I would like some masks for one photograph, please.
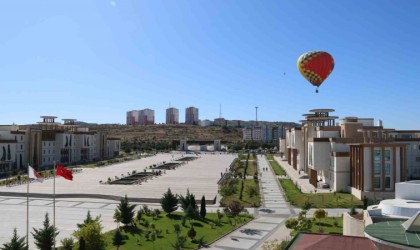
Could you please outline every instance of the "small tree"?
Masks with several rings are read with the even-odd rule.
[[[180,250],[184,248],[186,240],[186,237],[184,236],[178,236],[176,241],[173,245],[171,242],[172,247],[176,250]]]
[[[57,229],[52,225],[50,225],[48,214],[49,213],[46,213],[44,222],[43,223],[43,228],[38,229],[34,228],[33,227],[34,232],[30,234],[34,235],[33,236],[35,241],[35,245],[41,250],[51,250],[53,247],[55,238],[59,233]]]
[[[187,189],[187,193],[185,197],[181,195],[179,198],[179,202],[181,203],[181,206],[184,211],[191,205],[191,207],[195,210],[197,209],[197,205],[195,199],[195,195],[189,192],[189,189]]]
[[[117,250],[118,250],[120,246],[124,244],[124,238],[120,231],[120,230],[116,229],[118,230],[115,230],[112,240],[112,244],[117,247]]]
[[[196,211],[197,210],[193,209],[192,205],[189,205],[187,209],[185,211],[185,216],[190,222],[192,218],[193,220],[196,216]]]
[[[190,237],[192,241],[193,241],[196,235],[196,232],[192,224],[191,227],[188,231],[188,237]]]
[[[68,237],[70,238],[65,238],[61,240],[62,250],[72,250],[74,246],[74,241],[72,237]]]
[[[170,188],[169,187],[167,192],[163,194],[163,196],[161,200],[161,205],[163,210],[170,216],[171,213],[177,210],[178,198],[173,194],[172,193]]]
[[[152,232],[150,236],[150,241],[151,239],[153,246],[153,250],[154,248],[154,244],[156,240],[156,233],[154,232]]]
[[[73,233],[74,236],[79,239],[79,244],[82,245],[81,240],[82,242],[82,238],[84,242],[83,242],[85,249],[91,249],[100,250],[105,249],[106,244],[104,236],[102,233],[102,225],[101,227],[100,221],[94,221],[90,223],[89,223]]]
[[[17,231],[16,228],[14,228],[13,233],[13,235],[9,243],[4,243],[2,248],[0,248],[2,250],[28,250],[25,240],[26,237],[20,237],[17,235]]]
[[[206,205],[205,196],[203,195],[201,200],[200,215],[203,220],[205,219],[206,215]]]
[[[181,228],[179,224],[173,224],[174,229],[174,233],[175,232],[178,237],[181,231]]]
[[[323,209],[318,209],[314,212],[313,217],[317,219],[318,221],[319,230],[321,231],[321,224],[319,220],[320,220],[326,217],[327,216],[327,212]]]
[[[238,202],[236,201],[232,201],[224,210],[224,211],[228,216],[232,217],[236,217],[239,213],[243,211],[244,207]]]
[[[289,218],[291,219],[287,219],[285,222],[285,224],[286,228],[294,230],[298,224],[299,223],[297,219],[295,218]]]
[[[126,194],[124,199],[123,197],[120,202],[121,203],[117,205],[117,209],[118,209],[121,215],[121,224],[122,222],[125,226],[129,224],[132,224],[134,219],[134,212],[136,205],[133,204],[133,205],[129,203],[127,196]]]
[[[96,217],[94,218],[96,219],[93,219],[90,213],[90,210],[88,210],[86,218],[83,222],[82,224],[77,224],[77,226],[79,229],[84,226],[92,222],[96,221],[96,222],[100,221],[100,215]]]
[[[199,238],[198,239],[196,242],[197,243],[199,248],[204,247],[206,245],[206,241],[204,236],[203,236]]]

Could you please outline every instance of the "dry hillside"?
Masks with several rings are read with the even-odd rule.
[[[158,125],[138,126],[116,125],[89,125],[90,130],[107,131],[112,136],[120,137],[123,142],[136,140],[143,141],[168,141],[184,139],[185,138],[189,140],[211,140],[220,139],[224,141],[235,142],[242,140],[242,130],[239,128],[225,128],[213,126],[206,127],[186,125]]]

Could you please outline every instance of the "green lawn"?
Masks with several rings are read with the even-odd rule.
[[[253,176],[256,171],[257,173],[257,163],[254,159],[254,161],[249,160],[248,163],[247,171],[246,171],[248,176]]]
[[[145,236],[147,231],[152,231],[151,226],[147,228],[142,224],[136,222],[136,227],[132,227],[124,231],[123,234],[126,237],[125,244],[118,249],[122,250],[147,249],[163,250],[174,249],[171,244],[174,244],[176,240],[176,236],[173,225],[178,223],[181,227],[181,236],[187,236],[187,232],[190,228],[190,224],[187,219],[185,226],[182,226],[182,219],[183,213],[175,213],[169,218],[164,213],[160,217],[154,220],[151,217],[143,216],[148,220],[150,224],[154,224],[156,230],[162,230],[161,236],[157,237],[154,243],[150,240],[146,240]],[[215,222],[217,218],[217,214],[212,214],[207,214],[206,221],[201,221],[193,220],[191,221],[197,233],[195,238],[197,239],[204,236],[205,242],[209,243],[229,232],[252,219],[250,216],[242,215],[238,216],[236,219],[228,218],[225,214],[221,220],[221,226],[215,226]],[[107,250],[116,249],[116,247],[112,245],[112,237],[115,230],[105,233],[107,245]],[[192,242],[190,238],[188,238],[183,249],[195,249],[199,246]],[[136,243],[138,238],[140,245]]]
[[[286,173],[285,171],[273,157],[271,154],[267,154],[267,159],[268,159],[270,164],[276,175],[286,175]]]
[[[247,207],[259,207],[261,202],[258,183],[251,179],[245,179],[247,180],[240,179],[236,184],[236,192],[228,196],[223,196],[220,202],[222,204],[226,205],[234,201],[238,201],[242,206]],[[244,187],[242,197],[242,201],[240,198],[241,182],[243,181],[244,183]],[[256,190],[256,194],[252,195],[252,189]]]
[[[299,189],[297,189],[293,182],[289,179],[280,179],[280,182],[286,195],[288,201],[293,205],[302,208],[306,202],[310,202],[313,208],[350,208],[354,206],[362,208],[363,204],[361,200],[358,199],[352,195],[347,193],[317,193],[307,194],[301,193]]]

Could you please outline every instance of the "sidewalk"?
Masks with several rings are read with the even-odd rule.
[[[260,181],[260,186],[262,202],[261,208],[255,208],[255,219],[249,223],[241,227],[215,242],[206,249],[215,250],[233,250],[237,249],[252,250],[262,250],[265,242],[276,240],[280,242],[284,240],[291,240],[290,233],[291,230],[285,227],[284,222],[290,217],[296,216],[302,209],[292,207],[285,200],[283,191],[276,175],[270,166],[266,156],[258,156],[258,169],[261,174]],[[286,171],[289,176],[301,186],[302,192],[305,187],[307,191],[315,190],[313,186],[309,183],[308,179],[298,179],[301,175],[285,162],[276,157],[275,158]],[[344,212],[349,210],[345,208],[333,208],[331,209],[325,209],[328,213],[328,217],[338,217]],[[310,209],[307,214],[308,217],[312,217],[315,209]],[[266,167],[269,171],[263,171]]]
[[[260,174],[260,186],[262,202],[262,206],[260,208],[256,209],[257,215],[254,220],[232,232],[226,236],[215,242],[207,249],[218,250],[245,249],[250,250],[259,249],[263,244],[268,239],[274,234],[278,235],[279,233],[287,235],[289,234],[288,229],[284,230],[281,230],[282,226],[287,218],[295,214],[294,210],[285,200],[277,178],[271,168],[265,156],[258,156],[258,170]]]
[[[315,189],[317,193],[327,193],[331,191],[328,189],[315,188],[313,185],[309,183],[309,180],[306,173],[299,174],[299,172],[295,170],[292,166],[288,164],[288,162],[283,160],[279,157],[278,156],[274,156],[274,158],[281,166],[286,172],[287,174],[294,183],[298,183],[297,184],[298,189],[300,187],[302,193],[311,193],[315,192]]]

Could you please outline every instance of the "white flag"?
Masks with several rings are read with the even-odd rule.
[[[43,180],[42,176],[38,173],[30,166],[28,166],[28,178],[30,179],[34,179],[38,181],[42,182]]]

